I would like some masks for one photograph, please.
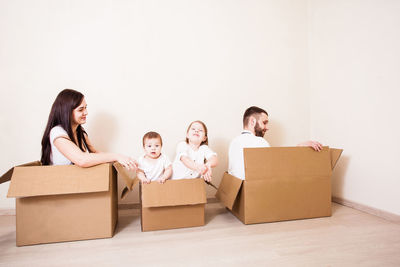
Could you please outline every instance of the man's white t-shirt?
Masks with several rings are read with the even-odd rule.
[[[229,148],[229,164],[228,173],[245,181],[245,177],[243,148],[269,147],[270,147],[269,143],[265,139],[261,137],[255,136],[251,131],[244,130],[241,135],[234,138],[231,142]]]
[[[147,179],[154,181],[160,178],[163,174],[165,169],[171,165],[171,162],[167,156],[163,154],[161,154],[158,159],[154,162],[146,159],[144,155],[140,156],[138,160],[138,168],[144,171],[145,174]]]
[[[53,165],[69,165],[73,163],[61,153],[54,144],[54,140],[60,137],[64,139],[64,137],[69,139],[68,133],[59,125],[54,127],[53,127],[50,132],[49,136],[51,147],[51,154],[50,158]]]
[[[172,179],[196,178],[200,178],[201,174],[197,172],[186,167],[180,159],[182,156],[186,156],[198,164],[204,164],[205,160],[209,160],[213,156],[218,155],[210,149],[207,145],[201,145],[197,151],[193,150],[185,141],[178,143],[176,155],[175,159],[173,163],[173,170]]]

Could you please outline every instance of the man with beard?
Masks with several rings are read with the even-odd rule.
[[[243,129],[242,133],[231,141],[229,148],[229,167],[228,172],[232,175],[243,180],[245,179],[244,163],[243,152],[243,148],[270,147],[269,143],[263,138],[263,137],[268,129],[267,127],[268,123],[268,114],[265,110],[255,106],[252,106],[245,111],[243,118]],[[298,146],[311,146],[314,150],[319,151],[322,149],[322,145],[318,142],[314,141],[309,141],[298,144]]]

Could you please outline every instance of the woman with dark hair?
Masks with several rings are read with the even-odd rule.
[[[100,152],[95,149],[90,142],[87,134],[82,126],[86,121],[86,116],[88,115],[86,102],[82,93],[71,89],[65,89],[59,93],[52,106],[42,140],[42,150],[41,161],[43,165],[65,165],[74,164],[81,167],[88,167],[104,163],[117,161],[125,167],[129,169],[136,169],[137,165],[136,161],[129,157],[120,154]]]

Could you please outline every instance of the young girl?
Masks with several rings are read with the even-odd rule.
[[[113,153],[100,152],[95,149],[91,143],[87,134],[82,126],[86,122],[86,118],[88,114],[87,109],[87,105],[83,94],[77,91],[70,89],[64,89],[59,93],[52,106],[42,140],[42,146],[41,161],[42,165],[67,165],[74,164],[81,167],[88,167],[103,163],[117,161],[127,168],[135,170],[137,163],[130,157],[124,155]]]
[[[158,180],[160,183],[164,183],[168,179],[171,177],[172,172],[172,168],[171,163],[169,159],[165,154],[161,154],[162,144],[162,138],[158,133],[154,132],[147,132],[143,137],[143,147],[145,151],[145,155],[141,156],[138,160],[138,164],[137,177],[144,183],[149,183],[152,181]]]
[[[197,178],[201,177],[207,181],[211,181],[212,175],[212,170],[217,164],[217,154],[208,147],[207,127],[202,121],[194,121],[188,127],[186,135],[186,142],[180,142],[177,147],[177,153],[173,165],[173,172],[172,179]]]

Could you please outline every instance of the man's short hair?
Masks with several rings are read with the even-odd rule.
[[[248,124],[250,116],[257,115],[264,113],[268,116],[268,112],[263,109],[255,106],[252,106],[247,109],[246,110],[243,116],[243,124],[244,128]]]
[[[144,135],[142,140],[143,144],[144,147],[146,139],[159,139],[162,147],[162,139],[160,135],[156,132],[151,131],[149,132],[148,132]]]

